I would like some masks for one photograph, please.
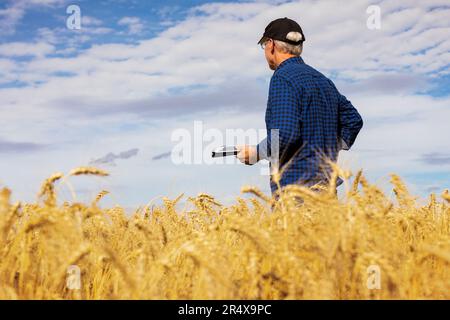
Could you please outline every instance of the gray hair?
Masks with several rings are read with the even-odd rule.
[[[300,56],[302,52],[303,48],[303,42],[298,45],[294,45],[278,40],[274,40],[274,41],[280,50],[285,53],[291,54],[296,56]],[[302,35],[298,32],[289,32],[286,37],[288,40],[295,41],[299,41],[303,39]]]

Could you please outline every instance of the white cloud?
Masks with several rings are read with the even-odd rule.
[[[8,4],[5,9],[0,9],[0,35],[3,34],[9,35],[15,33],[15,28],[25,15],[26,11],[32,8],[40,7],[45,6],[59,6],[68,1],[65,0],[5,0]]]
[[[341,77],[353,79],[365,79],[387,72],[429,73],[438,71],[443,73],[447,70],[450,41],[446,38],[449,22],[444,28],[441,21],[434,23],[431,19],[425,24],[419,21],[406,10],[393,13],[404,27],[414,26],[404,32],[398,32],[398,26],[390,28],[387,22],[381,31],[368,30],[365,25],[366,16],[364,3],[343,8],[337,4],[306,1],[301,3],[290,3],[274,7],[264,3],[224,4],[210,4],[199,7],[192,12],[203,12],[201,17],[194,15],[162,33],[158,37],[143,41],[136,45],[116,44],[97,45],[87,50],[74,59],[38,61],[50,72],[74,68],[82,74],[86,71],[120,73],[122,77],[150,74],[158,74],[158,82],[155,87],[152,76],[143,77],[145,87],[151,86],[151,91],[144,89],[145,94],[163,90],[171,81],[174,86],[182,85],[219,83],[237,75],[242,78],[241,66],[245,65],[249,77],[267,76],[268,72],[260,67],[264,61],[262,55],[255,43],[267,22],[278,16],[288,15],[293,17],[300,16],[299,20],[306,31],[305,60],[327,73],[334,73]],[[136,17],[125,17],[119,22],[123,25],[138,25],[142,22]],[[319,13],[326,16],[332,16],[325,26],[314,17]],[[29,65],[34,72],[46,72],[40,69],[33,69],[38,65],[33,62]],[[428,10],[430,5],[423,4],[417,9],[421,12]],[[433,11],[427,15],[441,16],[440,11]],[[136,92],[135,83],[127,89]],[[389,20],[389,13],[385,13],[384,20]],[[303,16],[301,12],[309,12]],[[404,45],[398,46],[398,41]],[[405,17],[399,16],[404,13]]]
[[[0,34],[11,34],[15,32],[15,27],[20,20],[21,20],[25,13],[25,12],[21,7],[17,6],[11,6],[13,7],[8,7],[4,9],[0,9]]]
[[[144,28],[144,24],[143,23],[139,17],[123,17],[118,21],[118,25],[122,26],[126,26],[128,29],[128,33],[132,35],[141,33],[142,32]]]
[[[81,32],[84,33],[92,35],[101,35],[108,34],[114,32],[113,28],[105,27],[103,25],[103,21],[97,18],[91,16],[83,15],[82,16]]]
[[[0,44],[0,56],[13,57],[20,57],[27,56],[42,57],[51,53],[55,50],[54,46],[47,43],[42,43],[44,42],[39,43],[17,42],[12,43]]]
[[[99,19],[91,16],[83,15],[82,16],[82,26],[99,26],[103,24],[103,22]]]
[[[8,72],[14,70],[14,69],[16,65],[14,62],[15,61],[4,59],[0,59],[0,70],[3,72]]]

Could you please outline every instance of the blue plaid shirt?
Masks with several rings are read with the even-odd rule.
[[[335,163],[340,150],[349,150],[362,127],[363,121],[359,113],[345,96],[341,95],[331,80],[304,62],[301,57],[291,57],[282,62],[275,71],[271,79],[265,119],[268,136],[257,145],[259,159],[264,158],[270,160],[270,166],[274,165],[274,158],[270,159],[272,142],[270,131],[278,128],[279,168],[282,174],[280,183],[282,187],[291,184],[299,184],[307,186],[311,186],[317,183],[327,184],[332,170],[330,166],[323,160],[324,156]],[[271,188],[273,192],[278,188],[271,178]],[[336,185],[342,184],[343,180],[339,177]]]

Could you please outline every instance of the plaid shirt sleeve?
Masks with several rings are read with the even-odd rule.
[[[283,156],[292,144],[298,146],[298,142],[301,137],[301,121],[300,119],[301,113],[298,96],[300,92],[296,91],[292,85],[283,77],[276,74],[272,77],[270,84],[268,107],[266,111],[266,120],[267,138],[260,142],[257,147],[259,158],[267,158],[270,154],[272,143],[272,139],[271,130],[278,129],[278,136],[279,140],[278,145],[279,154]]]
[[[341,143],[341,150],[349,150],[354,143],[358,134],[362,128],[363,124],[362,118],[356,109],[348,99],[343,95],[339,93],[339,92],[331,80],[329,80],[330,84],[334,87],[338,95],[339,121],[339,134],[342,140]]]

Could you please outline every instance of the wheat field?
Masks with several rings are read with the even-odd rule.
[[[427,205],[420,206],[397,175],[390,175],[394,197],[389,197],[376,186],[369,183],[361,171],[355,174],[335,167],[330,184],[332,188],[338,174],[345,179],[345,196],[338,198],[326,189],[319,192],[303,187],[293,186],[286,188],[276,202],[254,187],[245,186],[233,205],[224,206],[207,194],[190,197],[180,196],[175,199],[164,198],[160,205],[151,204],[138,208],[130,216],[119,206],[104,209],[100,203],[109,191],[101,191],[91,203],[58,202],[57,186],[66,183],[71,176],[80,175],[107,176],[107,172],[95,168],[83,167],[72,170],[68,175],[54,174],[43,183],[36,203],[11,203],[11,191],[5,187],[0,193],[0,299],[450,299],[450,196],[447,190],[440,194],[431,194]],[[74,265],[80,273],[80,289],[71,288],[68,284],[69,271]],[[301,205],[295,201],[296,196],[304,199]],[[376,287],[369,286],[374,278],[378,283]],[[371,273],[374,267],[378,271],[375,279]]]

